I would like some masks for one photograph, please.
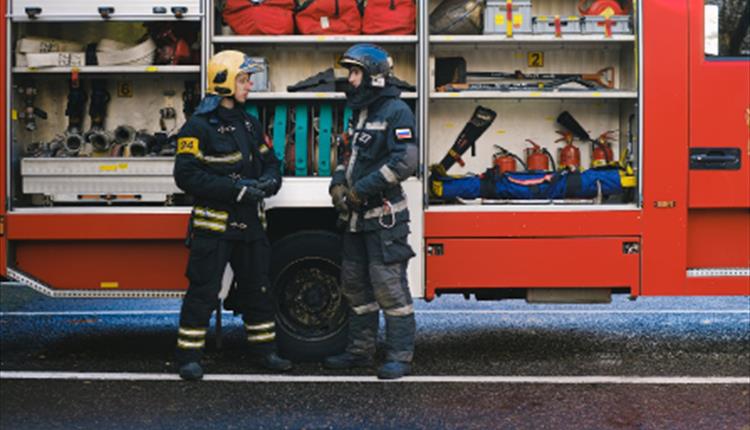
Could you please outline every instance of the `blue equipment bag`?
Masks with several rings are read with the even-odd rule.
[[[600,185],[603,196],[621,194],[623,190],[621,183],[620,172],[618,168],[601,168],[587,170],[581,173],[568,171],[531,173],[523,172],[508,172],[498,175],[491,169],[481,175],[474,175],[463,177],[439,177],[433,176],[431,180],[433,193],[443,199],[450,200],[458,198],[471,199],[479,198],[494,199],[553,199],[576,198],[593,198],[597,196]]]

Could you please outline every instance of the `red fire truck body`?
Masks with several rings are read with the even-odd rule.
[[[632,296],[693,296],[750,295],[750,59],[705,56],[706,35],[704,13],[708,7],[703,0],[651,0],[634,3],[638,31],[631,44],[635,52],[636,96],[635,111],[639,119],[638,200],[632,205],[590,208],[557,206],[531,207],[452,206],[444,209],[422,204],[412,218],[418,221],[417,256],[409,265],[418,269],[414,294],[430,300],[443,293],[471,293],[480,298],[531,297],[529,291],[582,291],[592,293],[602,290],[624,292]],[[188,252],[184,243],[190,207],[172,210],[150,207],[73,206],[19,209],[13,199],[13,157],[10,128],[18,119],[10,103],[2,105],[2,135],[6,137],[0,156],[0,274],[55,296],[106,297],[166,296],[183,292],[188,285],[184,273]],[[329,207],[297,205],[290,198],[269,213],[270,235],[275,242],[307,230],[328,230],[333,213]],[[712,149],[736,149],[739,168],[691,168],[691,154]],[[3,70],[11,70],[10,41],[12,20],[6,19],[0,32]],[[327,181],[322,178],[315,190],[320,201],[327,201]],[[9,72],[1,88],[3,101],[13,96]],[[416,45],[421,49],[429,37],[424,25],[419,26]],[[424,150],[428,133],[420,133],[420,147]],[[9,5],[3,2],[2,16],[10,16]],[[428,84],[419,84],[418,92],[429,92]],[[422,101],[418,94],[418,106],[442,102]],[[294,179],[286,180],[284,187],[295,188]],[[418,19],[427,19],[427,11],[421,11]]]

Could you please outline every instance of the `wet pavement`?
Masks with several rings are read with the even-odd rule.
[[[611,305],[528,305],[522,301],[478,302],[455,297],[438,298],[433,303],[416,302],[418,330],[414,375],[422,379],[391,383],[377,383],[370,368],[343,372],[326,371],[317,363],[298,363],[288,378],[270,381],[247,379],[232,382],[232,377],[265,374],[244,348],[241,320],[224,314],[223,349],[210,348],[205,363],[206,374],[228,376],[223,382],[188,383],[177,380],[125,380],[134,374],[173,375],[172,357],[180,300],[118,300],[48,299],[22,287],[6,284],[0,288],[0,421],[0,428],[320,428],[549,428],[602,429],[701,428],[750,430],[750,385],[744,380],[721,384],[715,377],[750,378],[750,298],[640,298],[634,303],[618,295]],[[33,379],[18,379],[16,371],[106,372],[105,380]],[[623,381],[587,383],[583,378],[593,376],[621,376]],[[632,377],[667,377],[661,383],[632,383]],[[542,378],[523,382],[502,379],[517,376]],[[322,377],[317,383],[302,380],[309,375]],[[457,376],[477,377],[463,380],[448,381]],[[340,375],[352,377],[346,380],[335,380]],[[483,377],[501,378],[482,382]]]

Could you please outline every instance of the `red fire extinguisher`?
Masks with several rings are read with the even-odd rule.
[[[493,155],[493,164],[498,175],[501,175],[506,172],[517,172],[517,161],[523,166],[524,170],[526,169],[526,164],[516,155],[498,145],[494,145],[497,151]]]
[[[595,0],[590,6],[586,7],[585,6],[588,0],[579,0],[578,9],[581,15],[596,16],[604,16],[608,18],[613,15],[625,15],[629,13],[628,7],[622,7],[617,0]]]
[[[610,162],[614,161],[614,155],[611,144],[614,139],[612,135],[615,132],[611,130],[603,133],[595,140],[592,141],[593,144],[591,160],[591,165],[593,168],[607,166]]]
[[[563,136],[554,142],[559,142],[563,141],[566,142],[565,146],[558,151],[558,157],[559,161],[558,166],[561,169],[578,170],[580,167],[580,151],[573,143],[574,135],[570,132],[557,130],[557,133]]]
[[[554,159],[547,149],[541,147],[533,141],[527,138],[526,141],[532,144],[532,147],[525,149],[527,170],[530,171],[549,171],[549,162],[551,161],[554,167]],[[556,168],[552,169],[556,171]]]

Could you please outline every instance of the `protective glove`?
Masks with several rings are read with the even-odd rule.
[[[275,194],[278,188],[277,189],[278,182],[276,178],[271,177],[261,176],[258,181],[256,188],[264,192],[265,197],[269,197]]]
[[[257,203],[257,201],[261,200],[265,197],[265,193],[257,187],[258,185],[258,181],[253,179],[241,179],[235,182],[235,189],[237,190],[236,201],[240,203],[253,204]]]
[[[346,197],[348,190],[346,186],[342,184],[338,184],[330,188],[329,193],[332,199],[332,203],[335,209],[339,212],[348,212],[349,209],[346,203]]]
[[[350,210],[357,210],[361,208],[363,202],[359,195],[356,192],[354,188],[348,190],[346,197],[346,204]]]

